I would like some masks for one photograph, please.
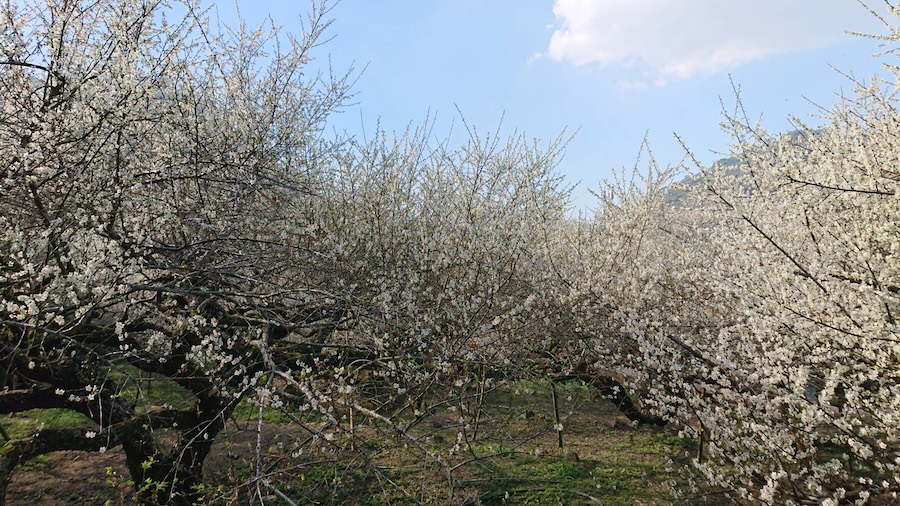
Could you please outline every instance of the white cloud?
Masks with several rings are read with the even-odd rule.
[[[685,78],[700,73],[712,73],[747,62],[791,51],[815,48],[847,38],[845,30],[878,32],[878,23],[854,0],[668,0],[554,0],[553,10],[559,24],[552,36],[546,53],[553,59],[580,65],[595,63],[607,64],[618,62],[648,64],[659,76]]]

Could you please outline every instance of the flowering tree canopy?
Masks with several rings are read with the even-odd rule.
[[[323,76],[305,81],[301,71],[310,61],[309,51],[324,26],[321,8],[311,13],[304,38],[285,42],[261,31],[229,32],[211,28],[205,16],[186,4],[186,15],[171,22],[172,8],[161,2],[54,2],[4,5],[0,74],[3,175],[0,203],[3,344],[1,361],[7,372],[2,412],[55,406],[80,411],[95,424],[91,431],[43,431],[6,453],[5,469],[35,454],[58,449],[103,449],[122,443],[134,478],[148,498],[190,495],[212,440],[236,402],[252,388],[264,361],[260,340],[282,338],[293,328],[331,326],[342,320],[344,309],[322,297],[332,286],[318,274],[318,252],[306,243],[310,200],[327,177],[327,144],[318,136],[325,119],[348,96],[346,79]],[[196,398],[194,407],[145,410],[140,374],[172,379]],[[155,431],[178,428],[181,439],[171,448],[164,448]]]
[[[9,3],[2,7],[0,150],[0,281],[4,390],[0,396],[0,413],[57,407],[78,411],[90,421],[86,429],[43,430],[26,439],[6,441],[0,483],[6,484],[15,465],[37,454],[64,449],[101,450],[122,444],[141,502],[190,503],[200,498],[203,462],[217,434],[242,398],[277,407],[290,398],[297,406],[323,412],[332,431],[342,427],[333,410],[335,400],[391,423],[391,409],[411,405],[440,374],[455,374],[459,360],[509,362],[502,329],[525,322],[534,266],[542,254],[532,230],[561,218],[568,195],[554,171],[559,142],[543,150],[520,139],[478,138],[457,149],[431,145],[417,132],[392,142],[382,133],[371,144],[326,140],[321,134],[326,118],[348,98],[348,76],[310,74],[311,52],[326,25],[326,5],[314,5],[301,37],[283,38],[273,31],[217,28],[192,5],[142,1]],[[148,395],[148,381],[174,381],[192,401],[186,406],[159,405]],[[386,379],[352,396],[362,373]],[[258,468],[256,486],[266,487]]]
[[[737,142],[732,159],[701,171],[681,185],[669,185],[673,172],[651,166],[643,184],[610,184],[601,195],[600,212],[589,233],[576,235],[571,286],[562,295],[605,310],[575,308],[580,327],[592,335],[601,362],[619,373],[652,411],[684,428],[683,434],[700,440],[695,466],[708,483],[734,498],[766,503],[857,500],[898,491],[900,387],[898,380],[900,345],[896,316],[900,306],[898,192],[896,97],[875,79],[826,115],[827,125],[772,137],[745,121],[730,121]]]

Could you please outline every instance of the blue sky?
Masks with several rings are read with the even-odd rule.
[[[677,163],[683,154],[672,133],[677,132],[703,163],[711,163],[729,149],[729,138],[721,129],[721,100],[730,107],[735,102],[730,78],[741,87],[745,109],[771,131],[790,130],[790,114],[815,125],[816,105],[829,106],[854,85],[828,65],[865,79],[878,71],[883,58],[872,57],[879,51],[878,42],[845,34],[845,29],[880,34],[886,29],[854,0],[607,0],[342,0],[330,11],[334,21],[328,34],[333,38],[319,52],[320,59],[330,57],[335,70],[367,67],[356,84],[357,104],[333,119],[333,127],[358,135],[372,132],[378,120],[387,130],[400,130],[436,115],[435,134],[443,138],[452,130],[462,137],[457,106],[469,125],[485,133],[494,130],[503,116],[503,132],[522,131],[528,136],[550,141],[562,131],[577,132],[558,168],[571,183],[580,183],[574,195],[577,208],[589,208],[592,202],[588,189],[617,170],[633,166],[646,131],[656,160],[664,165]],[[238,9],[247,22],[258,23],[270,16],[287,31],[297,31],[307,3],[287,0],[218,2],[219,13],[226,23]],[[874,8],[885,9],[881,0],[869,1]]]

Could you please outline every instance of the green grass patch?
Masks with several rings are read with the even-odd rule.
[[[307,413],[299,414],[291,414],[282,409],[268,407],[264,407],[262,415],[264,422],[279,425],[289,424],[299,420],[305,422],[317,421],[321,416],[317,414],[311,414]],[[252,421],[257,421],[259,414],[259,409],[257,405],[245,398],[238,403],[233,412],[232,417],[236,420],[243,422]]]
[[[504,460],[492,467],[491,472],[471,481],[478,484],[479,496],[482,504],[588,504],[601,497],[603,504],[633,504],[638,497],[645,504],[668,504],[672,501],[662,481],[673,478],[665,470],[665,454],[657,454],[647,463],[635,463],[633,458],[610,458],[602,453],[593,455],[590,459],[572,460],[562,460],[553,456],[534,457],[530,456],[521,456]]]
[[[125,364],[108,372],[110,383],[106,388],[114,388],[117,395],[134,403],[138,413],[143,413],[151,409],[161,407],[165,405],[178,409],[186,409],[194,406],[197,400],[195,396],[176,382],[161,376],[148,373],[128,364]]]
[[[93,423],[84,415],[75,411],[59,408],[51,408],[47,409],[36,409],[0,416],[0,423],[10,436],[15,439],[29,437],[40,428],[55,429],[89,426]]]

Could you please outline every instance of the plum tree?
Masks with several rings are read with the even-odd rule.
[[[728,119],[736,141],[732,162],[702,170],[675,194],[665,184],[670,172],[651,166],[644,185],[608,185],[603,193],[593,239],[588,235],[567,265],[576,265],[567,296],[588,306],[577,311],[579,326],[592,336],[601,362],[612,365],[647,406],[700,440],[695,466],[708,483],[733,497],[765,503],[859,500],[898,492],[898,477],[898,333],[898,180],[894,85],[874,79],[823,116],[828,123],[815,129],[802,126],[793,134],[769,135],[739,116]]]
[[[318,410],[325,421],[313,430],[324,437],[348,429],[335,406],[351,407],[403,434],[409,426],[393,418],[416,406],[431,385],[461,383],[462,364],[510,363],[512,328],[535,318],[528,302],[539,248],[531,230],[561,219],[569,196],[554,168],[561,141],[542,149],[520,137],[477,136],[455,150],[415,133],[392,142],[383,132],[368,144],[322,136],[327,117],[348,99],[350,73],[337,76],[311,72],[311,52],[328,23],[326,3],[314,4],[300,37],[283,37],[275,30],[217,27],[193,3],[126,1],[5,3],[2,7],[0,149],[0,278],[3,384],[0,413],[59,407],[83,413],[86,427],[42,430],[6,441],[0,459],[0,483],[4,488],[17,464],[38,454],[66,449],[101,451],[121,444],[141,503],[189,504],[203,499],[203,460],[238,403],[248,398],[262,407],[292,404],[293,411]],[[259,499],[272,487],[259,444],[252,483]],[[152,382],[176,384],[184,393],[181,405],[152,395]]]
[[[322,167],[329,144],[319,136],[324,119],[347,98],[347,78],[324,76],[306,82],[300,73],[310,60],[309,51],[326,25],[323,5],[316,6],[307,21],[304,38],[285,41],[262,31],[227,31],[211,28],[204,13],[187,4],[179,6],[187,13],[173,21],[167,2],[86,2],[8,3],[2,7],[2,149],[3,170],[0,197],[3,346],[0,360],[5,370],[2,412],[55,407],[77,410],[91,420],[88,429],[45,430],[25,439],[6,441],[4,484],[16,462],[47,451],[66,449],[100,450],[122,444],[142,501],[190,501],[197,493],[204,457],[237,401],[255,386],[255,375],[262,368],[260,339],[285,337],[285,330],[339,323],[344,309],[320,296],[331,287],[317,285],[316,252],[304,243],[304,213],[326,172]],[[149,408],[140,375],[173,380],[193,396],[192,406]],[[165,431],[177,433],[175,445],[162,442]]]

